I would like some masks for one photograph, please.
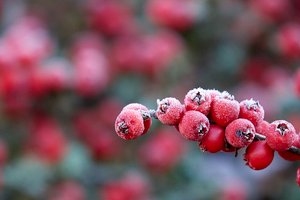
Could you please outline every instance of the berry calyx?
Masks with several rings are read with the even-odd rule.
[[[184,111],[184,107],[180,102],[180,101],[175,98],[169,97],[161,100],[157,100],[157,106],[156,115],[159,121],[164,124],[169,125],[177,125],[179,122],[181,118]]]
[[[120,136],[122,138],[127,140],[134,139],[143,134],[144,130],[144,121],[142,116],[139,111],[134,110],[130,109],[125,109],[119,114],[115,122],[115,130],[119,137]]]
[[[178,128],[179,128],[179,132],[183,135],[182,136],[189,140],[198,141],[204,137],[208,132],[210,127],[210,124],[208,119],[205,115],[200,112],[192,110],[190,111],[186,111],[183,116],[180,122]]]
[[[248,145],[254,140],[255,134],[255,128],[253,124],[248,120],[246,119],[237,119],[233,121],[226,127],[225,132],[225,136],[228,143],[234,147],[239,148],[240,148],[244,147]]]
[[[254,141],[248,146],[244,155],[244,160],[246,161],[246,165],[247,165],[252,169],[256,170],[260,170],[264,169],[269,166],[272,162],[274,157],[274,150],[271,149],[266,142],[267,141]]]
[[[204,114],[204,115],[208,115],[210,111],[211,105],[211,97],[209,93],[205,90],[201,88],[197,88],[190,90],[186,95],[184,101],[185,106],[186,110],[195,110],[200,112]]]
[[[268,133],[267,134],[266,140],[269,146],[273,149],[277,151],[283,151],[287,150],[291,147],[293,143],[297,138],[296,132],[295,129],[292,124],[284,120],[276,120],[270,124]]]

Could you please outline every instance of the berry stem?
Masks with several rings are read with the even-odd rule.
[[[255,139],[261,141],[261,140],[265,140],[266,138],[266,136],[256,133],[255,134]]]
[[[294,146],[293,146],[289,148],[289,151],[296,154],[300,155],[300,149]]]
[[[157,115],[156,114],[156,110],[152,109],[150,109],[149,112],[151,118],[158,119]]]

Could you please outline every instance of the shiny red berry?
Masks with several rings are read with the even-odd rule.
[[[248,100],[245,100],[241,102],[240,103],[240,110],[239,117],[242,118],[247,119],[252,122],[255,126],[260,122],[263,120],[264,116],[264,111],[263,107],[259,104],[259,102],[252,99]]]
[[[278,120],[273,122],[272,122],[269,127],[269,130],[266,136],[266,140],[269,146],[273,149],[277,151],[284,151],[291,147],[293,143],[297,138],[297,135],[295,129],[292,124],[284,120]]]
[[[157,108],[156,115],[159,121],[164,124],[169,125],[177,125],[179,122],[181,118],[184,111],[184,107],[180,102],[180,101],[175,98],[169,97],[161,100],[157,100]]]
[[[248,146],[244,155],[244,160],[246,161],[246,165],[255,170],[260,170],[264,169],[270,165],[274,157],[274,150],[271,149],[266,142],[267,141],[254,141]]]
[[[179,131],[182,135],[184,137],[189,140],[197,141],[201,139],[208,133],[210,126],[209,120],[208,119],[205,115],[200,112],[191,110],[192,111],[186,111],[183,116],[179,124]]]
[[[234,120],[238,118],[240,110],[240,106],[238,101],[234,100],[234,97],[227,92],[224,92],[212,102],[211,111],[211,119],[217,124],[224,127]]]
[[[239,148],[240,148],[244,147],[248,145],[254,140],[255,134],[255,128],[253,124],[248,120],[246,119],[237,119],[233,121],[226,127],[225,132],[225,136],[228,143],[234,147]]]
[[[148,132],[149,129],[152,123],[152,121],[149,110],[147,107],[141,104],[137,103],[133,103],[129,104],[123,108],[123,110],[126,109],[131,109],[136,110],[140,112],[143,118],[144,122],[144,131],[142,135]]]
[[[200,112],[204,114],[204,115],[208,115],[209,111],[210,113],[211,103],[211,95],[205,90],[201,88],[197,88],[190,90],[186,95],[184,101],[185,106],[186,110],[195,110]]]
[[[199,141],[199,146],[201,150],[210,152],[211,153],[215,153],[220,151],[224,148],[225,142],[225,132],[224,128],[217,125],[211,125],[209,130],[207,134],[203,137],[203,139]]]
[[[118,135],[119,136],[124,139],[128,140],[130,139],[134,139],[143,134],[144,130],[144,121],[142,116],[140,112],[135,110],[129,109],[125,109],[120,113],[116,119],[115,124],[115,130]]]

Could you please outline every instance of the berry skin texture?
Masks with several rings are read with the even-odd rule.
[[[179,131],[183,137],[189,140],[195,141],[199,141],[200,140],[208,133],[210,126],[210,124],[208,118],[203,114],[201,112],[195,111],[191,110],[193,111],[186,111],[179,124]]]
[[[204,114],[204,115],[208,115],[210,111],[211,105],[211,97],[209,93],[205,90],[201,88],[197,88],[190,90],[185,97],[184,102],[186,110],[195,110],[200,112]]]
[[[211,125],[209,130],[208,132],[202,140],[198,143],[201,150],[210,152],[211,153],[215,153],[220,151],[224,148],[225,144],[225,132],[224,128],[217,125]]]
[[[278,153],[280,156],[281,157],[286,160],[289,161],[296,161],[300,160],[300,155],[293,153],[287,150],[288,151],[278,151]],[[297,139],[293,142],[292,146],[294,146],[298,148],[300,148],[300,137],[298,133],[297,135]]]
[[[269,130],[266,136],[266,140],[269,146],[273,149],[277,151],[284,151],[291,147],[293,143],[297,138],[297,135],[295,129],[292,124],[284,120],[276,120],[270,124]]]
[[[239,148],[240,148],[244,147],[248,145],[254,140],[255,134],[255,128],[253,124],[248,120],[246,119],[237,119],[233,121],[226,127],[225,132],[225,136],[228,143],[234,147]]]
[[[244,160],[246,161],[246,165],[247,165],[252,169],[256,170],[260,170],[264,169],[269,166],[272,162],[274,157],[274,150],[271,149],[266,142],[267,141],[254,141],[248,146],[244,155]]]
[[[148,132],[149,129],[152,123],[152,121],[149,110],[147,107],[141,104],[137,103],[133,103],[129,104],[123,108],[123,110],[128,109],[132,109],[140,112],[143,118],[144,124],[144,133],[143,131],[142,135]]]
[[[300,187],[300,168],[298,168],[297,171],[296,181],[299,187]]]
[[[245,100],[241,102],[240,103],[240,109],[239,118],[242,118],[247,119],[252,122],[255,126],[260,122],[263,120],[264,116],[264,111],[263,107],[259,104],[259,102],[252,99],[248,100]]]
[[[124,111],[123,109],[116,119],[115,124],[115,130],[118,136],[119,136],[124,139],[129,140],[134,139],[143,134],[144,130],[144,123],[143,118],[139,111],[134,110],[130,109],[125,109]]]
[[[161,100],[157,100],[157,108],[156,115],[159,121],[164,124],[167,125],[177,125],[179,122],[182,116],[184,111],[184,107],[180,102],[180,101],[175,98],[169,97]]]
[[[226,92],[224,92],[212,102],[211,111],[211,117],[214,122],[219,125],[223,127],[226,127],[229,123],[238,118],[240,110],[240,107],[239,102],[235,101],[233,96]]]
[[[266,136],[268,134],[269,130],[270,123],[264,120],[262,120],[262,121],[258,123],[255,127],[256,133]]]

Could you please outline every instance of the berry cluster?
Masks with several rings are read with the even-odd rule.
[[[196,88],[191,90],[186,94],[183,105],[177,98],[169,97],[157,101],[157,110],[150,110],[142,104],[134,103],[125,106],[115,121],[115,131],[122,139],[134,139],[146,133],[150,127],[152,118],[158,119],[162,124],[174,126],[185,139],[192,141],[197,141],[200,149],[211,153],[215,153],[220,151],[237,153],[239,149],[246,148],[244,158],[246,165],[255,170],[260,170],[264,169],[270,165],[274,157],[274,152],[277,151],[281,157],[287,160],[292,161],[300,160],[300,136],[296,131],[292,124],[284,120],[277,120],[271,123],[264,120],[264,108],[255,99],[249,99],[239,102],[235,100],[234,96],[225,91],[221,92],[217,90],[206,90],[202,88]]]

